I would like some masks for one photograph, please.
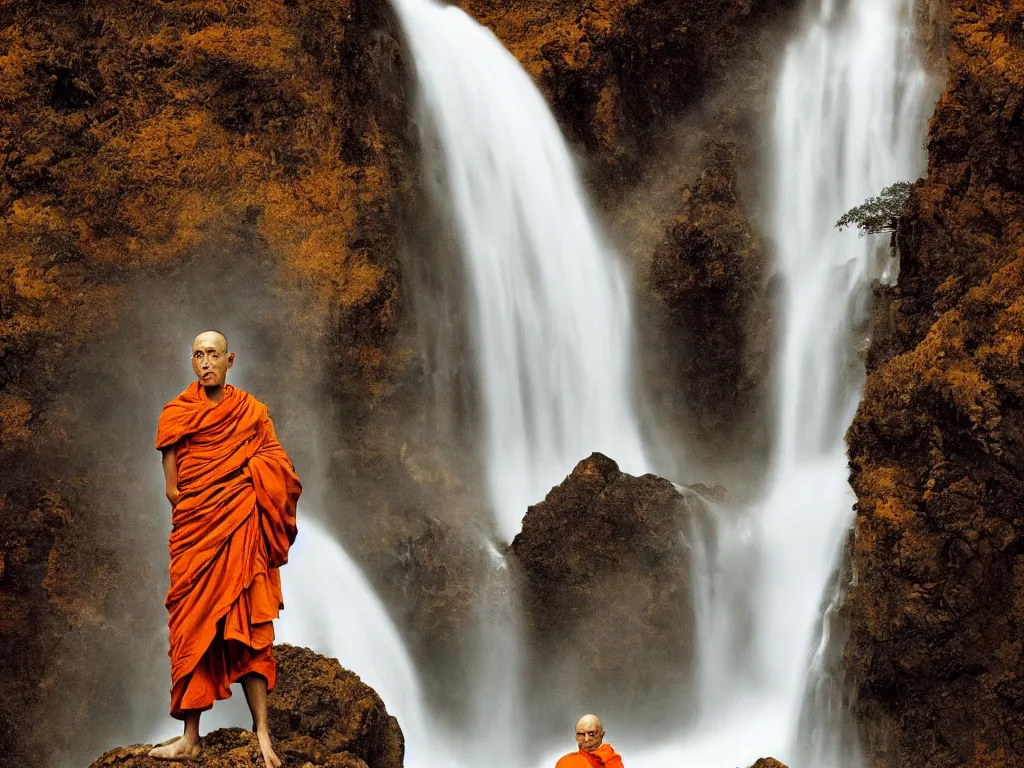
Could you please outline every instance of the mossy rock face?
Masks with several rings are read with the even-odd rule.
[[[160,0],[41,3],[13,0],[0,8],[0,448],[0,675],[6,683],[0,702],[0,753],[46,764],[84,764],[105,747],[107,734],[96,723],[119,723],[131,692],[154,682],[147,661],[167,653],[160,642],[138,648],[163,623],[166,523],[151,494],[151,418],[185,383],[177,360],[169,361],[202,325],[235,324],[228,337],[263,379],[246,382],[270,407],[290,453],[299,444],[287,436],[292,386],[282,380],[293,375],[309,390],[324,386],[354,414],[377,404],[399,367],[391,353],[398,328],[397,200],[402,195],[406,126],[399,36],[388,1]],[[112,369],[132,372],[117,380]]]
[[[402,768],[404,757],[404,738],[396,719],[390,715],[376,692],[336,661],[318,655],[307,649],[278,644],[274,650],[278,665],[278,687],[268,696],[268,716],[275,750],[286,767],[345,768]],[[203,737],[201,756],[185,764],[213,768],[263,768],[263,760],[255,734],[238,727],[215,730]],[[90,768],[153,768],[167,764],[147,757],[152,745],[135,745],[111,750],[96,760]]]
[[[864,397],[847,437],[857,517],[850,553],[855,576],[847,604],[851,630],[844,658],[856,686],[857,716],[866,726],[868,760],[894,768],[1024,765],[1024,517],[1020,514],[1024,487],[1024,245],[1024,90],[1024,38],[1018,33],[1024,17],[1020,4],[983,4],[953,0],[935,18],[944,20],[946,88],[927,127],[928,172],[912,188],[894,234],[900,261],[897,285],[878,288]]]

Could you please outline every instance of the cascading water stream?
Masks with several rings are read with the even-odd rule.
[[[878,238],[861,238],[832,226],[842,213],[896,181],[916,179],[924,163],[921,147],[928,82],[915,54],[912,0],[858,0],[842,7],[831,0],[819,0],[805,32],[788,47],[779,79],[773,133],[775,152],[773,238],[782,286],[776,408],[776,441],[764,500],[741,512],[719,517],[711,547],[696,547],[700,675],[699,736],[680,743],[681,752],[710,766],[746,764],[769,752],[795,768],[857,767],[856,738],[799,738],[817,747],[801,750],[796,745],[805,690],[820,691],[820,681],[808,681],[808,673],[821,673],[824,665],[811,663],[828,586],[836,571],[843,540],[852,522],[854,497],[849,485],[844,435],[859,402],[864,370],[859,352],[870,315],[870,283],[881,276]],[[803,729],[842,728],[846,725],[833,711],[830,722],[803,721]]]
[[[823,0],[807,35],[788,49],[780,80],[774,128],[777,170],[774,234],[780,271],[784,276],[784,327],[779,364],[777,443],[768,502],[757,519],[765,546],[756,600],[767,609],[756,641],[767,687],[785,692],[788,722],[795,723],[804,686],[807,656],[843,539],[852,522],[854,495],[849,487],[845,435],[860,400],[864,366],[858,352],[870,314],[870,283],[881,276],[877,254],[884,243],[833,228],[840,215],[897,180],[916,180],[925,162],[921,146],[928,84],[914,45],[913,0],[859,0],[840,10],[832,0]]]
[[[540,500],[592,451],[601,451],[613,457],[625,471],[641,473],[648,468],[631,392],[631,324],[629,291],[622,266],[600,236],[567,147],[546,102],[520,64],[491,33],[460,10],[427,0],[394,0],[414,58],[419,90],[419,110],[429,133],[423,144],[438,147],[445,191],[459,238],[472,301],[471,328],[484,416],[484,451],[489,493],[500,535],[508,542],[516,534],[528,506]]]
[[[380,695],[390,713],[398,718],[407,742],[407,764],[412,768],[427,768],[436,739],[430,738],[418,683],[418,675],[401,638],[377,595],[359,568],[319,522],[304,515],[301,529],[281,578],[285,607],[276,626],[276,641],[310,648],[323,655],[340,660],[345,667],[354,671]],[[340,599],[335,604],[328,595],[336,593]]]

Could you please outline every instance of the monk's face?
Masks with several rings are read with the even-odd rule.
[[[591,715],[580,719],[576,726],[576,733],[575,737],[580,749],[587,751],[591,751],[596,749],[601,746],[605,733],[598,718]]]
[[[192,352],[192,365],[200,384],[205,387],[223,387],[225,383],[228,369],[233,365],[234,353],[228,353],[226,340],[221,334],[214,332],[204,332],[197,336],[193,343]]]

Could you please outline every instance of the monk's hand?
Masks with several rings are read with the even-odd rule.
[[[175,487],[173,488],[168,488],[166,491],[166,497],[173,508],[177,503],[179,495],[179,490]]]

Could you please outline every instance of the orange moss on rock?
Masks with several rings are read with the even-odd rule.
[[[852,629],[846,655],[858,682],[861,717],[872,724],[872,749],[887,766],[981,767],[1024,764],[1024,674],[1022,669],[1024,526],[1019,513],[1024,481],[1024,373],[1020,365],[1024,331],[1024,100],[1021,96],[1024,80],[1024,2],[978,3],[949,2],[949,80],[929,126],[927,176],[915,186],[897,237],[901,262],[898,284],[880,297],[863,401],[848,435],[853,485],[858,497],[853,563],[857,578],[850,600]]]
[[[137,293],[153,277],[173,281],[202,252],[207,259],[250,266],[254,262],[217,245],[247,241],[224,234],[244,230],[270,256],[273,293],[304,296],[308,324],[326,317],[323,359],[316,361],[368,400],[396,365],[387,351],[397,330],[398,265],[394,205],[405,127],[397,37],[386,2],[313,0],[246,2],[163,0],[45,4],[14,0],[0,4],[0,352],[0,562],[0,604],[11,610],[0,624],[0,670],[11,692],[0,701],[0,718],[28,740],[41,701],[36,682],[58,668],[48,654],[75,633],[105,624],[111,584],[125,579],[88,515],[101,513],[80,500],[83,485],[59,459],[70,452],[60,401],[68,361],[117,330]],[[56,494],[70,520],[51,515]],[[58,737],[29,751],[34,759]]]

